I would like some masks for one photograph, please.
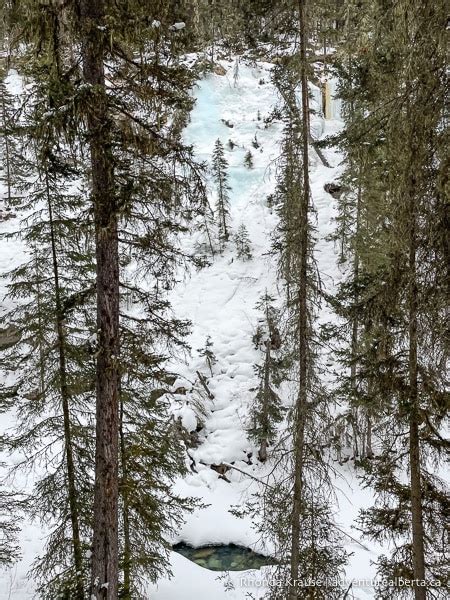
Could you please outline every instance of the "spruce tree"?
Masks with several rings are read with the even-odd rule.
[[[93,328],[85,311],[87,298],[92,298],[92,264],[89,254],[89,226],[81,228],[78,220],[84,209],[83,198],[67,189],[76,182],[77,172],[62,156],[67,150],[55,141],[56,120],[38,91],[27,98],[27,106],[32,112],[24,117],[27,133],[35,138],[27,153],[26,168],[35,181],[14,182],[20,191],[16,204],[22,214],[27,213],[20,230],[9,236],[20,237],[28,248],[28,261],[6,276],[10,279],[8,296],[16,306],[2,318],[18,331],[20,340],[3,353],[1,364],[3,373],[15,373],[14,381],[2,390],[2,409],[15,411],[18,425],[3,441],[9,451],[22,453],[24,457],[12,470],[37,468],[44,461],[46,472],[37,477],[27,510],[49,524],[50,533],[44,554],[36,559],[33,570],[38,579],[41,597],[83,598],[85,594],[89,540],[91,524],[90,514],[92,454],[91,414],[89,409],[93,372],[86,342]]]
[[[249,260],[252,258],[250,238],[245,224],[241,223],[233,239],[236,246],[237,253],[237,257],[245,260]]]
[[[213,343],[209,334],[206,339],[205,346],[197,350],[198,354],[205,359],[207,365],[212,378],[213,375],[213,366],[217,363],[217,359],[212,348],[213,348]]]
[[[333,237],[338,247],[339,261],[346,274],[344,282],[340,285],[335,300],[335,308],[344,318],[344,323],[333,328],[335,336],[345,340],[344,349],[337,347],[336,352],[348,372],[348,377],[340,377],[337,390],[340,402],[348,405],[348,409],[341,412],[336,421],[336,440],[339,450],[343,444],[352,449],[356,461],[372,457],[372,432],[379,416],[379,403],[368,380],[363,384],[357,372],[363,368],[363,357],[373,343],[372,349],[387,326],[386,318],[367,302],[377,288],[382,277],[387,241],[383,223],[387,199],[385,145],[382,132],[376,127],[366,127],[367,94],[363,78],[367,68],[367,55],[353,57],[354,47],[364,43],[368,18],[373,8],[365,5],[363,11],[348,10],[344,31],[340,46],[339,58],[335,60],[335,67],[339,76],[339,93],[343,102],[344,134],[337,136],[337,140],[346,158],[346,168],[339,182],[341,188],[337,202],[339,212]],[[379,324],[374,326],[375,319]]]
[[[0,564],[2,569],[11,567],[20,557],[17,535],[20,529],[17,522],[18,516],[18,499],[14,494],[10,494],[2,489],[0,492]]]
[[[194,161],[191,149],[180,142],[180,129],[193,103],[189,93],[194,74],[176,58],[183,49],[185,37],[172,25],[178,21],[176,10],[162,2],[152,7],[152,19],[139,1],[125,6],[104,2],[94,6],[81,4],[81,28],[75,4],[67,3],[60,11],[50,4],[41,10],[32,3],[23,4],[21,18],[29,25],[21,30],[26,50],[38,60],[43,46],[41,83],[52,101],[49,112],[60,138],[67,140],[68,163],[75,152],[80,186],[92,190],[93,210],[84,212],[79,216],[83,231],[88,231],[87,259],[98,269],[96,279],[90,271],[88,281],[98,279],[87,294],[74,294],[72,299],[86,317],[93,314],[91,302],[99,302],[98,324],[79,318],[87,326],[82,345],[92,358],[85,359],[84,374],[92,383],[95,379],[93,367],[97,361],[97,493],[94,513],[83,505],[83,518],[95,526],[92,560],[91,594],[98,598],[135,597],[142,592],[143,579],[153,579],[167,568],[168,546],[164,532],[180,522],[181,510],[188,504],[171,493],[171,481],[184,467],[183,453],[173,427],[165,394],[174,376],[166,366],[173,353],[186,351],[183,340],[188,324],[171,316],[166,296],[174,282],[175,270],[197,260],[179,247],[177,239],[204,210],[206,204],[201,169]],[[59,568],[71,558],[61,545],[61,552],[52,556]],[[76,266],[77,254],[69,254],[67,273]],[[106,88],[103,74],[107,64],[113,85]],[[86,276],[74,275],[74,281],[86,281]],[[39,255],[33,262],[34,267],[41,265]],[[40,351],[33,353],[33,360],[39,361]],[[98,252],[93,262],[94,241]],[[92,473],[92,464],[82,472]],[[109,409],[112,421],[105,420]],[[70,207],[67,200],[60,210]],[[160,27],[151,25],[158,18]],[[89,415],[92,403],[84,411]],[[29,77],[38,78],[36,70]],[[101,135],[94,134],[101,125]],[[156,284],[149,288],[148,280]],[[117,352],[120,341],[122,353]]]
[[[145,7],[137,3],[132,7],[111,8],[111,16],[121,23],[137,16],[142,28],[136,32],[132,24],[116,31],[118,47],[122,45],[135,54],[135,61],[131,65],[119,51],[112,53],[117,63],[114,90],[119,92],[108,98],[109,116],[115,118],[112,136],[114,148],[114,171],[120,232],[119,245],[121,261],[119,275],[119,330],[121,354],[117,361],[120,377],[119,406],[119,557],[120,561],[119,592],[124,599],[142,595],[144,579],[154,580],[167,569],[168,549],[167,536],[180,522],[182,509],[189,507],[189,501],[178,497],[170,490],[175,477],[185,471],[182,448],[172,425],[167,396],[161,393],[174,377],[166,365],[173,354],[185,351],[184,337],[188,330],[188,323],[172,317],[166,293],[174,286],[176,271],[196,259],[179,248],[178,235],[187,231],[194,218],[204,213],[206,204],[201,168],[194,161],[191,149],[180,141],[179,119],[172,121],[170,114],[187,114],[193,104],[189,93],[193,75],[176,57],[183,47],[171,28],[173,18],[169,11],[157,32],[151,27]],[[163,4],[154,7],[154,16],[160,18],[166,9]],[[160,100],[153,95],[155,83],[160,91]],[[146,58],[156,53],[159,63]],[[155,281],[155,287],[148,289],[147,280]],[[131,104],[123,90],[128,90],[133,100]],[[142,82],[138,90],[134,90],[136,79]],[[164,26],[167,33],[164,40],[161,30]]]
[[[443,536],[445,505],[448,498],[443,482],[431,472],[430,463],[437,461],[446,443],[442,434],[445,346],[441,324],[445,302],[443,292],[448,253],[442,244],[443,212],[442,171],[445,167],[441,153],[443,141],[441,126],[444,103],[444,10],[439,4],[426,3],[419,12],[410,12],[406,3],[380,3],[366,5],[366,20],[358,21],[353,3],[348,3],[349,17],[359,23],[359,34],[366,44],[364,56],[350,53],[343,67],[351,84],[343,87],[342,94],[366,113],[349,121],[346,140],[349,150],[358,145],[364,160],[360,165],[360,225],[351,240],[358,258],[348,283],[340,290],[344,317],[359,320],[358,342],[349,353],[354,364],[352,402],[376,417],[375,459],[364,463],[366,480],[376,491],[376,505],[361,514],[362,531],[380,541],[391,540],[396,551],[379,559],[379,571],[389,582],[401,578],[422,582],[410,588],[389,585],[379,590],[379,597],[444,597],[445,577]],[[424,580],[440,582],[433,589],[423,586]]]
[[[258,457],[261,462],[266,462],[268,454],[268,447],[276,438],[276,426],[282,419],[281,400],[277,391],[277,386],[281,384],[283,373],[283,363],[280,357],[281,339],[278,327],[279,313],[273,305],[274,299],[266,293],[256,306],[263,314],[262,322],[258,326],[253,339],[256,348],[263,352],[263,361],[255,366],[255,373],[259,380],[258,390],[253,404],[251,408],[250,419],[251,425],[248,431],[249,435],[259,446]]]
[[[314,260],[314,209],[312,203],[309,168],[309,101],[308,92],[309,63],[307,53],[308,25],[314,14],[312,6],[306,15],[304,2],[291,2],[279,15],[279,25],[283,34],[283,56],[274,71],[274,80],[283,102],[282,114],[285,127],[279,162],[278,183],[275,197],[279,219],[273,247],[279,258],[279,274],[284,286],[284,303],[282,318],[283,359],[289,374],[287,378],[292,399],[292,405],[284,422],[279,427],[280,434],[273,448],[274,469],[262,495],[263,519],[261,530],[272,539],[281,563],[276,569],[277,585],[270,590],[269,598],[341,598],[344,592],[339,586],[335,588],[320,580],[325,572],[338,580],[347,558],[342,548],[342,536],[334,525],[331,513],[332,486],[328,470],[326,449],[329,444],[329,430],[332,422],[330,405],[321,381],[320,336],[314,325],[320,287]],[[317,585],[313,587],[299,587],[307,577],[315,577]],[[300,104],[296,90],[299,82],[301,87]],[[325,527],[317,527],[318,518]]]
[[[83,81],[88,90],[85,113],[91,165],[91,191],[95,228],[97,320],[96,383],[96,442],[95,465],[95,490],[93,520],[93,537],[90,594],[94,598],[116,598],[118,594],[118,500],[119,478],[118,469],[119,403],[119,289],[118,202],[115,187],[112,147],[112,123],[106,88],[105,70],[108,48],[106,32],[106,4],[101,0],[94,4],[86,0],[80,0],[80,35]]]
[[[212,159],[212,173],[216,186],[217,196],[216,207],[219,232],[219,240],[222,245],[229,240],[229,222],[230,218],[229,211],[229,192],[231,188],[228,183],[228,175],[227,173],[228,163],[225,157],[224,148],[220,140],[218,138],[215,143]]]
[[[244,158],[244,164],[248,169],[252,169],[254,165],[253,160],[253,156],[250,150],[246,153],[246,154]]]

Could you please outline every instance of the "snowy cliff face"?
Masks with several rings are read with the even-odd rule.
[[[226,75],[211,74],[199,81],[195,89],[196,103],[184,138],[194,146],[197,158],[210,163],[215,140],[220,139],[224,146],[229,167],[231,233],[235,234],[242,223],[246,225],[251,243],[252,260],[237,259],[233,241],[229,242],[223,254],[217,255],[211,265],[182,279],[170,295],[176,316],[191,319],[193,326],[189,342],[193,352],[187,363],[174,365],[181,378],[174,383],[174,390],[189,387],[198,370],[208,378],[208,387],[215,399],[207,399],[203,418],[204,425],[198,435],[198,446],[189,450],[195,470],[177,484],[179,492],[202,499],[207,506],[189,516],[177,539],[195,546],[214,543],[234,543],[261,550],[261,545],[248,519],[239,519],[229,512],[230,507],[242,504],[254,490],[255,481],[244,473],[258,479],[267,467],[261,466],[256,457],[257,450],[247,438],[248,408],[256,382],[253,365],[261,358],[252,341],[260,315],[254,307],[266,289],[273,297],[278,298],[275,257],[269,254],[272,233],[277,221],[276,213],[268,206],[267,197],[274,191],[282,125],[280,121],[268,119],[279,100],[271,79],[271,65],[264,62],[251,67],[241,63],[237,79],[233,77],[233,62],[221,61]],[[204,569],[178,554],[171,553],[173,577],[148,586],[148,595],[155,600],[178,600],[245,599],[250,591],[256,599],[263,596],[263,587],[256,587],[250,582],[268,575],[270,570],[233,573],[219,580],[217,573]],[[327,169],[312,150],[311,169],[313,199],[317,213],[318,238],[316,256],[324,285],[330,292],[341,276],[337,268],[333,244],[326,239],[334,228],[335,202],[322,186],[339,176],[341,157],[332,151],[326,151],[326,158],[332,166]],[[339,503],[336,507],[336,521],[347,535],[348,550],[354,553],[347,570],[348,578],[368,578],[375,575],[369,561],[377,556],[374,550],[364,549],[358,542],[358,533],[350,529],[360,507],[371,504],[370,493],[360,490],[350,468],[341,468],[341,477],[337,482]],[[27,575],[31,562],[45,542],[44,533],[37,524],[25,523],[21,536],[23,559],[11,570],[0,573],[0,600],[25,600],[33,597],[33,584]],[[325,121],[320,114],[320,96],[318,88],[312,88],[312,133],[317,138],[327,136],[341,126],[339,120]],[[199,416],[190,402],[191,395],[175,394],[174,412],[188,431],[195,431]],[[20,248],[11,241],[0,241],[0,271],[5,272],[15,265]],[[203,347],[209,335],[217,361],[212,367],[212,375],[203,357],[195,350]],[[230,469],[226,474],[227,481],[209,466],[232,462],[238,470]],[[373,597],[373,590],[367,587],[355,588],[353,597],[363,599]],[[194,232],[183,241],[189,247],[200,241],[200,233]],[[243,162],[249,150],[253,155],[253,166],[250,170]],[[319,320],[328,321],[334,317],[325,306]],[[216,201],[212,180],[209,184],[212,205]],[[0,232],[12,227],[11,222],[0,222]]]

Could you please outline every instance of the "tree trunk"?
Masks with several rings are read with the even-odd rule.
[[[417,328],[418,306],[418,295],[416,275],[416,212],[414,192],[415,188],[415,178],[412,174],[410,193],[410,220],[409,243],[409,275],[410,279],[408,292],[409,298],[409,408],[410,412],[409,423],[409,435],[410,443],[409,447],[410,469],[412,528],[413,568],[415,580],[425,580],[424,535],[422,507],[421,474],[418,405],[418,335]],[[415,600],[425,600],[426,596],[425,587],[414,586]]]
[[[74,459],[69,402],[69,392],[67,380],[67,369],[65,345],[64,318],[59,280],[59,269],[56,246],[56,240],[48,176],[46,173],[46,191],[49,216],[55,296],[57,341],[59,356],[59,366],[60,388],[63,417],[64,437],[64,442],[66,459],[70,517],[73,538],[72,540],[74,560],[74,567],[76,575],[76,589],[74,600],[83,600],[84,596],[83,573],[82,552],[80,534],[78,496],[76,486],[76,472]]]
[[[357,374],[357,359],[359,331],[359,323],[357,317],[353,315],[351,341],[351,386],[354,396],[352,399],[353,408],[352,409],[353,449],[355,458],[359,456],[359,440],[360,436],[359,417],[359,412],[358,408],[354,406],[357,388],[357,384],[356,380]],[[356,230],[355,235],[358,236],[360,225],[360,219],[362,199],[362,186],[361,182],[362,168],[361,160],[360,158],[359,169],[359,175],[356,211]],[[355,248],[353,260],[353,271],[354,279],[358,286],[359,270],[359,250]],[[359,299],[359,295],[357,291],[355,293],[354,302],[357,306]]]
[[[46,388],[45,381],[44,345],[44,337],[42,331],[43,326],[42,319],[41,292],[41,274],[38,267],[37,253],[36,248],[33,248],[34,253],[37,299],[38,326],[39,330],[38,340],[39,346],[39,360],[40,382],[40,393],[45,403]]]
[[[299,203],[300,251],[299,298],[298,308],[299,358],[299,387],[295,412],[294,429],[294,478],[292,520],[291,529],[291,550],[290,569],[291,585],[289,593],[289,600],[297,600],[299,588],[295,584],[299,577],[301,517],[303,486],[304,437],[306,416],[308,363],[307,356],[308,347],[307,340],[308,313],[307,308],[307,274],[308,252],[308,216],[310,196],[309,165],[309,107],[306,44],[306,0],[298,0],[300,35],[300,46],[302,105],[302,138],[303,184],[302,196]]]
[[[9,141],[9,137],[8,126],[6,118],[6,105],[4,96],[2,94],[2,99],[3,125],[5,132],[4,136],[5,152],[6,178],[7,191],[7,195],[8,205],[10,206],[11,201],[12,197],[11,182],[11,163]]]
[[[104,19],[104,0],[80,0],[80,22],[82,33],[82,51],[84,82],[92,87],[92,95],[86,117],[90,143],[92,182],[92,191],[95,225],[96,253],[97,323],[98,346],[96,372],[96,439],[94,513],[91,582],[91,600],[101,599],[116,600],[118,593],[118,467],[119,377],[118,361],[119,355],[119,280],[117,214],[111,146],[111,125],[108,115],[108,103],[105,84],[104,62],[107,45],[107,34]]]
[[[271,358],[270,353],[270,338],[268,338],[266,342],[266,350],[264,366],[263,398],[262,415],[262,419],[265,431],[260,442],[260,446],[258,454],[258,457],[261,462],[265,462],[267,459],[267,453],[268,439],[267,434],[269,427],[269,413],[270,391],[270,362]]]
[[[366,422],[366,435],[365,450],[364,457],[367,458],[373,458],[372,439],[372,419],[370,413],[368,412],[366,416],[367,421]]]
[[[122,487],[121,493],[122,503],[122,513],[124,537],[123,562],[123,585],[120,597],[124,600],[131,600],[131,551],[130,534],[128,488],[129,483],[128,478],[128,474],[126,448],[125,432],[124,427],[124,414],[123,399],[120,402],[120,451],[121,455]]]
[[[222,222],[224,241],[228,241],[229,237],[226,221],[226,216],[225,211],[226,211],[224,195],[225,189],[224,191],[225,185],[223,181],[222,174],[219,172],[218,178],[219,182],[219,196],[220,214],[219,218],[223,221]]]

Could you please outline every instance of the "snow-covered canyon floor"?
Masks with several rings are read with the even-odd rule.
[[[253,399],[256,380],[253,366],[261,357],[251,341],[260,315],[254,306],[266,290],[273,296],[280,295],[276,282],[276,259],[269,251],[277,216],[267,203],[267,196],[273,192],[276,182],[276,166],[282,129],[281,121],[264,122],[279,101],[270,76],[272,65],[263,62],[252,66],[241,64],[237,81],[233,76],[233,62],[221,61],[226,75],[210,74],[199,81],[195,89],[196,103],[185,133],[186,141],[193,144],[197,158],[210,162],[215,141],[219,138],[225,147],[229,168],[232,234],[245,222],[251,241],[253,259],[246,261],[238,259],[231,241],[222,255],[217,255],[210,266],[191,274],[176,286],[170,297],[175,315],[191,319],[193,326],[189,342],[193,353],[187,364],[176,365],[182,380],[194,381],[197,369],[208,376],[208,385],[214,397],[205,407],[204,426],[199,435],[200,446],[189,451],[197,469],[177,484],[178,492],[199,498],[207,506],[189,515],[175,542],[183,541],[196,546],[219,543],[232,543],[261,550],[260,543],[249,519],[235,517],[229,511],[232,506],[243,504],[252,492],[253,479],[232,468],[226,474],[229,483],[210,468],[211,464],[232,463],[240,470],[258,479],[264,469],[256,458],[256,450],[246,436],[249,403]],[[148,596],[154,600],[244,600],[250,591],[255,599],[263,596],[264,588],[250,586],[249,580],[261,580],[269,570],[233,572],[225,577],[201,567],[174,552],[170,555],[173,577],[148,586]],[[336,463],[340,476],[336,481],[338,501],[335,508],[336,523],[346,533],[347,551],[352,552],[346,573],[348,579],[369,579],[375,576],[375,569],[371,563],[381,551],[364,540],[359,544],[359,532],[352,528],[359,509],[372,503],[373,496],[370,490],[361,489],[350,462],[343,466]],[[327,238],[335,226],[335,201],[323,188],[339,176],[341,157],[333,151],[324,151],[332,168],[325,167],[312,149],[311,154],[312,194],[318,218],[316,256],[324,286],[330,291],[342,275],[338,270],[334,246]],[[38,523],[25,523],[20,536],[23,558],[12,569],[0,572],[0,600],[26,600],[33,597],[33,584],[27,573],[34,557],[45,542],[45,537]],[[320,115],[319,90],[312,88],[312,130],[316,139],[334,133],[341,125],[339,119],[326,120]],[[209,335],[217,358],[212,377],[204,360],[195,350],[204,346]],[[16,259],[13,243],[2,241],[0,270],[9,270]],[[194,409],[187,403],[176,410],[186,428],[195,430],[198,422]],[[353,597],[363,600],[374,597],[371,586],[353,587]],[[255,165],[250,169],[244,165],[244,157],[250,149]],[[324,306],[320,321],[332,320],[333,316]],[[0,231],[12,225],[0,222]],[[259,147],[254,148],[255,134]],[[231,150],[229,140],[235,145]]]
[[[207,268],[195,273],[175,290],[172,301],[176,314],[192,319],[193,330],[190,342],[193,349],[203,347],[209,335],[214,343],[213,350],[218,360],[211,377],[204,359],[194,353],[191,362],[184,367],[184,375],[191,380],[198,369],[207,375],[214,400],[210,401],[199,447],[191,451],[198,473],[192,473],[179,484],[180,491],[200,498],[208,507],[189,516],[177,539],[196,546],[214,543],[233,543],[261,550],[260,543],[250,521],[232,516],[229,509],[246,501],[253,491],[254,481],[237,470],[227,470],[228,484],[208,465],[232,462],[241,470],[257,478],[265,471],[256,458],[256,450],[247,439],[248,411],[255,392],[250,391],[257,383],[252,365],[261,358],[252,341],[260,314],[254,307],[266,290],[274,297],[279,296],[276,279],[276,258],[270,254],[271,239],[277,220],[276,214],[267,204],[267,196],[273,192],[276,184],[276,166],[283,123],[275,120],[267,126],[264,121],[280,101],[271,80],[272,64],[260,63],[253,67],[240,64],[237,82],[233,79],[233,63],[222,61],[226,75],[211,74],[200,81],[195,91],[196,102],[186,134],[186,140],[193,144],[198,158],[210,162],[215,139],[220,139],[226,149],[230,187],[232,230],[236,231],[241,223],[245,223],[251,240],[253,258],[249,261],[238,260],[232,245]],[[265,590],[247,583],[246,578],[260,580],[269,575],[270,570],[231,572],[226,579],[233,586],[225,586],[220,574],[204,569],[176,553],[171,555],[173,578],[160,581],[148,591],[154,600],[174,600],[245,599],[250,591],[256,599],[263,596]],[[360,508],[373,502],[371,491],[361,489],[350,465],[342,467],[336,462],[340,475],[336,481],[338,504],[335,508],[337,524],[347,533],[347,550],[352,553],[346,572],[348,580],[370,579],[376,575],[371,563],[379,553],[364,541],[365,550],[358,542],[359,534],[352,526]],[[341,157],[333,151],[324,151],[332,168],[326,168],[312,150],[311,155],[312,194],[317,214],[317,237],[316,256],[324,286],[330,291],[342,275],[337,268],[334,244],[326,239],[335,226],[335,201],[323,188],[339,176]],[[311,122],[312,133],[317,139],[335,132],[341,125],[339,119],[326,120],[321,116],[319,90],[312,87],[311,107],[316,110]],[[373,588],[354,583],[353,597],[364,599],[373,597]],[[249,170],[244,164],[244,156],[250,149],[255,167]],[[187,427],[194,420],[187,406],[182,418]],[[333,319],[325,306],[320,321]],[[255,135],[260,146],[256,150],[252,145]],[[252,465],[246,457],[253,452]],[[333,108],[338,117],[338,101]],[[236,145],[230,150],[229,139]]]

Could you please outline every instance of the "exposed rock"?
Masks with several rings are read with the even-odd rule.
[[[252,459],[253,453],[251,452],[247,452],[249,453],[246,453],[247,460],[243,461],[245,462],[249,465],[251,465],[253,464]]]
[[[213,69],[213,72],[217,75],[222,76],[226,75],[226,70],[222,65],[218,64],[216,64]]]
[[[186,395],[187,393],[187,389],[183,386],[179,386],[181,387],[176,388],[173,393],[176,394],[182,395]]]
[[[8,220],[16,217],[16,214],[9,209],[4,209],[6,210],[1,209],[3,210],[0,210],[0,222],[6,221]]]
[[[195,431],[190,431],[189,436],[188,444],[190,448],[198,448],[201,444],[200,438],[199,434]]]
[[[230,467],[222,463],[217,465],[213,464],[210,465],[210,468],[218,473],[219,473],[219,478],[220,478],[229,483],[230,483],[230,480],[226,477],[225,473],[229,471]]]
[[[335,182],[331,182],[324,185],[324,190],[330,194],[333,198],[338,199],[339,199],[342,194],[345,190],[345,188],[341,185]]]
[[[161,397],[169,391],[167,389],[157,388],[159,389],[155,389],[150,392],[150,398],[151,402],[155,402]]]
[[[217,472],[222,475],[223,475],[228,471],[230,470],[230,467],[222,463],[217,465],[215,464],[211,464],[210,467]]]
[[[271,349],[275,350],[279,350],[281,348],[282,342],[281,336],[279,330],[275,327],[274,327],[270,337],[270,345]]]
[[[230,122],[231,121],[225,119],[221,119],[221,122],[225,124],[226,126],[230,128],[234,128],[234,124]]]
[[[21,336],[19,331],[14,325],[10,325],[5,328],[0,328],[0,349],[5,349],[14,345],[19,341]]]

